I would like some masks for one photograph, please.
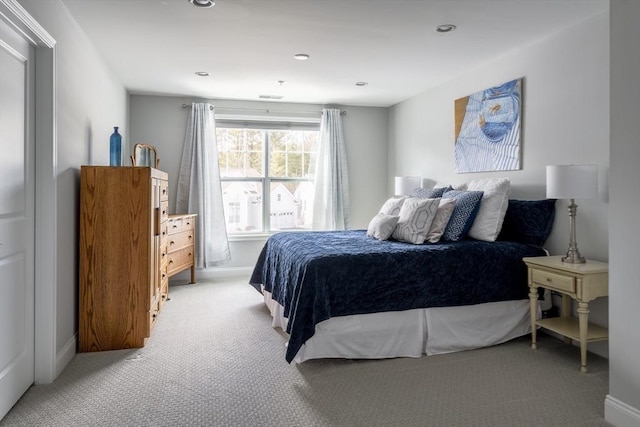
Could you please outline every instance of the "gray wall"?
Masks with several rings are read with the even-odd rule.
[[[127,106],[128,101],[126,90],[72,18],[60,0],[20,0],[20,4],[56,39],[56,67],[55,71],[56,97],[57,168],[56,172],[57,188],[57,244],[56,263],[57,275],[50,280],[57,298],[56,320],[56,349],[59,359],[69,358],[61,353],[75,352],[75,335],[77,330],[78,244],[79,174],[80,166],[84,164],[100,165],[109,163],[108,142],[113,126],[122,126],[126,136]]]
[[[609,320],[610,340],[610,391],[605,404],[605,418],[616,426],[640,426],[640,335],[638,328],[640,321],[640,229],[638,222],[640,214],[640,2],[633,0],[611,0],[611,116],[610,155],[611,159],[609,220],[611,225],[609,244],[610,256],[610,316]]]
[[[157,146],[160,160],[160,168],[169,174],[170,212],[175,213],[175,194],[185,132],[189,109],[182,108],[182,104],[190,105],[195,101],[206,101],[217,107],[224,114],[258,114],[254,111],[239,111],[222,110],[223,106],[247,109],[268,109],[273,112],[268,116],[278,116],[278,111],[295,112],[317,111],[316,120],[322,105],[222,100],[195,100],[191,98],[145,95],[130,95],[131,144],[144,142]],[[383,201],[388,197],[387,187],[387,109],[370,107],[332,106],[347,112],[343,119],[343,129],[347,147],[347,156],[351,205],[351,228],[366,228],[370,220],[377,212]],[[232,240],[230,244],[232,262],[223,267],[199,272],[200,277],[214,277],[226,274],[231,269],[251,270],[264,243],[266,237]],[[283,112],[282,116],[295,116]]]
[[[578,248],[585,257],[602,261],[608,261],[608,198],[609,148],[609,19],[607,12],[535,43],[464,72],[449,82],[398,104],[390,109],[389,128],[389,175],[420,175],[427,180],[455,184],[486,177],[508,177],[511,181],[511,198],[545,199],[545,165],[590,163],[599,165],[599,198],[591,200],[578,200],[577,231]],[[523,97],[522,170],[514,171],[455,174],[454,169],[454,100],[494,85],[523,76]],[[559,199],[553,231],[545,246],[553,254],[566,254],[569,238],[568,201]],[[607,326],[607,298],[600,298],[591,304],[592,311],[590,320]],[[589,349],[603,355],[607,354],[607,343],[592,343]]]

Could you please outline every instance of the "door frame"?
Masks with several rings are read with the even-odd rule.
[[[51,383],[61,371],[66,363],[58,363],[56,347],[57,242],[57,149],[56,126],[56,82],[55,77],[56,40],[15,0],[0,0],[0,18],[7,22],[28,39],[35,49],[36,68],[35,73],[35,99],[36,103],[35,126],[35,235],[38,244],[35,244],[35,290],[35,342],[34,349],[35,355],[35,384]]]

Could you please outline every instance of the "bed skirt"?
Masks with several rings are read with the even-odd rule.
[[[294,358],[295,363],[301,363],[307,360],[322,358],[373,359],[401,357],[420,358],[423,354],[434,355],[474,349],[499,344],[531,332],[531,323],[529,313],[529,299],[523,300],[497,302],[466,306],[432,308],[334,317],[317,324],[314,335],[304,343]],[[272,299],[270,293],[263,290],[264,300],[273,318],[272,326],[286,331],[287,318],[283,316],[283,307]]]

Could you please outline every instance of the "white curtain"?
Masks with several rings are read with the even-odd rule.
[[[343,230],[348,229],[350,220],[349,203],[348,177],[345,145],[342,128],[341,113],[340,109],[323,109],[320,130],[320,144],[315,166],[315,187],[313,217],[313,230]]]
[[[206,268],[221,265],[231,260],[226,230],[215,130],[215,120],[213,107],[207,103],[193,103],[187,124],[177,188],[176,211],[180,213],[197,213],[196,230],[196,268]]]

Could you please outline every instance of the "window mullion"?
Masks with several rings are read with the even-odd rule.
[[[269,152],[270,154],[269,148],[270,140],[269,135],[269,131],[265,130],[264,134],[263,155],[263,168],[264,172],[263,183],[263,230],[266,232],[271,232],[271,220],[270,216],[271,212],[270,205],[270,187]]]

